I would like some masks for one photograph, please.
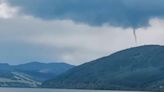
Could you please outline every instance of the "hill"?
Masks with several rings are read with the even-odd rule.
[[[1,62],[0,67],[0,87],[38,87],[40,86],[42,82],[55,77],[56,76],[63,73],[64,72],[73,67],[73,65],[71,65],[64,63],[44,63],[36,62],[33,62],[29,63],[17,65],[2,64]]]
[[[56,76],[61,74],[71,68],[75,66],[64,63],[45,63],[35,62],[31,62],[29,63],[23,64],[12,66],[15,70],[25,73],[31,76],[35,79],[39,81],[43,81],[42,82],[48,79],[50,79]]]
[[[42,87],[53,88],[58,88],[79,89],[87,89],[116,90],[164,90],[164,48],[163,46],[153,45],[150,45],[146,46],[142,46],[128,49],[121,51],[120,51],[109,56],[104,57],[76,67],[57,77],[52,80],[47,81],[42,84]]]

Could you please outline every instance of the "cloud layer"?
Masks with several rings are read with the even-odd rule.
[[[134,42],[131,29],[126,29],[115,27],[109,26],[95,27],[84,24],[77,24],[70,20],[62,20],[46,21],[34,18],[27,19],[19,17],[20,18],[4,19],[0,19],[0,52],[0,62],[8,62],[12,64],[28,62],[33,61],[50,62],[55,61],[61,61],[66,62],[72,64],[79,64],[93,60],[98,58],[104,56],[108,55],[120,50],[136,46]],[[151,26],[146,29],[138,29],[137,33],[139,42],[137,45],[153,44],[157,44],[164,45],[164,37],[163,39],[164,31],[164,21],[159,19],[154,19],[149,22]]]
[[[30,15],[44,19],[70,19],[79,22],[87,23],[93,25],[102,25],[106,23],[114,26],[129,27],[137,28],[141,27],[145,27],[149,25],[149,20],[152,18],[163,18],[164,16],[164,1],[162,0],[8,0],[9,3],[13,5],[22,7],[22,12]]]
[[[164,45],[164,37],[163,39],[164,31],[164,20],[162,19],[163,15],[163,0],[156,0],[156,2],[153,0],[106,0],[69,0],[69,2],[65,0],[9,0],[6,4],[6,0],[2,0],[0,4],[0,62],[6,62],[12,64],[23,63],[32,61],[49,62],[56,62],[54,61],[64,62],[72,64],[79,64],[87,62],[98,58],[104,56],[108,55],[120,50],[140,45],[151,44],[155,44]],[[138,28],[137,32],[138,40],[137,45],[134,41],[133,33],[129,27]],[[111,25],[106,25],[106,23],[113,24]]]
[[[4,0],[0,0],[0,18],[7,18],[5,19],[10,18],[16,16],[19,10],[17,7],[10,7],[7,3],[6,4]]]

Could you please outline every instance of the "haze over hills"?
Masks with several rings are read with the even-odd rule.
[[[36,62],[32,62],[30,63],[29,63],[17,65],[2,64],[1,62],[0,67],[0,86],[3,87],[39,87],[43,81],[53,78],[58,75],[61,74],[71,68],[75,66],[64,63],[44,63]]]
[[[64,63],[44,63],[36,62],[32,62],[30,63],[22,64],[13,66],[13,68],[17,70],[18,71],[23,72],[27,74],[31,75],[36,79],[40,81],[45,81],[45,80],[53,78],[53,77],[63,73],[64,72],[73,67],[73,65],[71,65]]]
[[[76,67],[57,77],[52,80],[47,81],[43,83],[42,87],[51,88],[58,88],[79,89],[98,89],[117,90],[164,90],[164,46],[153,45],[150,45],[146,46],[142,46],[128,49],[121,51],[118,52],[109,56],[104,57],[82,65]]]

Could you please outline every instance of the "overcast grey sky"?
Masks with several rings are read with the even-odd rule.
[[[143,45],[156,44],[160,45],[164,45],[164,22],[163,18],[164,14],[163,8],[164,0],[99,0],[34,0],[1,0],[0,7],[0,63],[8,63],[13,64],[24,63],[33,61],[48,62],[64,62],[77,65],[83,63],[96,59],[103,56],[109,55],[117,51],[128,48]],[[137,28],[136,33],[137,31],[138,42],[136,45],[133,35],[132,28]],[[138,7],[139,4],[142,7]]]

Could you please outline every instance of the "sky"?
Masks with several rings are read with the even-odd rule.
[[[163,0],[0,0],[0,63],[18,64],[36,61],[48,63],[49,62],[63,62],[75,65],[77,65],[94,60],[101,57],[109,55],[121,50],[133,47],[144,45],[150,45],[154,44],[159,45],[164,45],[164,11]],[[137,40],[136,44],[133,34],[133,29],[136,29]]]

